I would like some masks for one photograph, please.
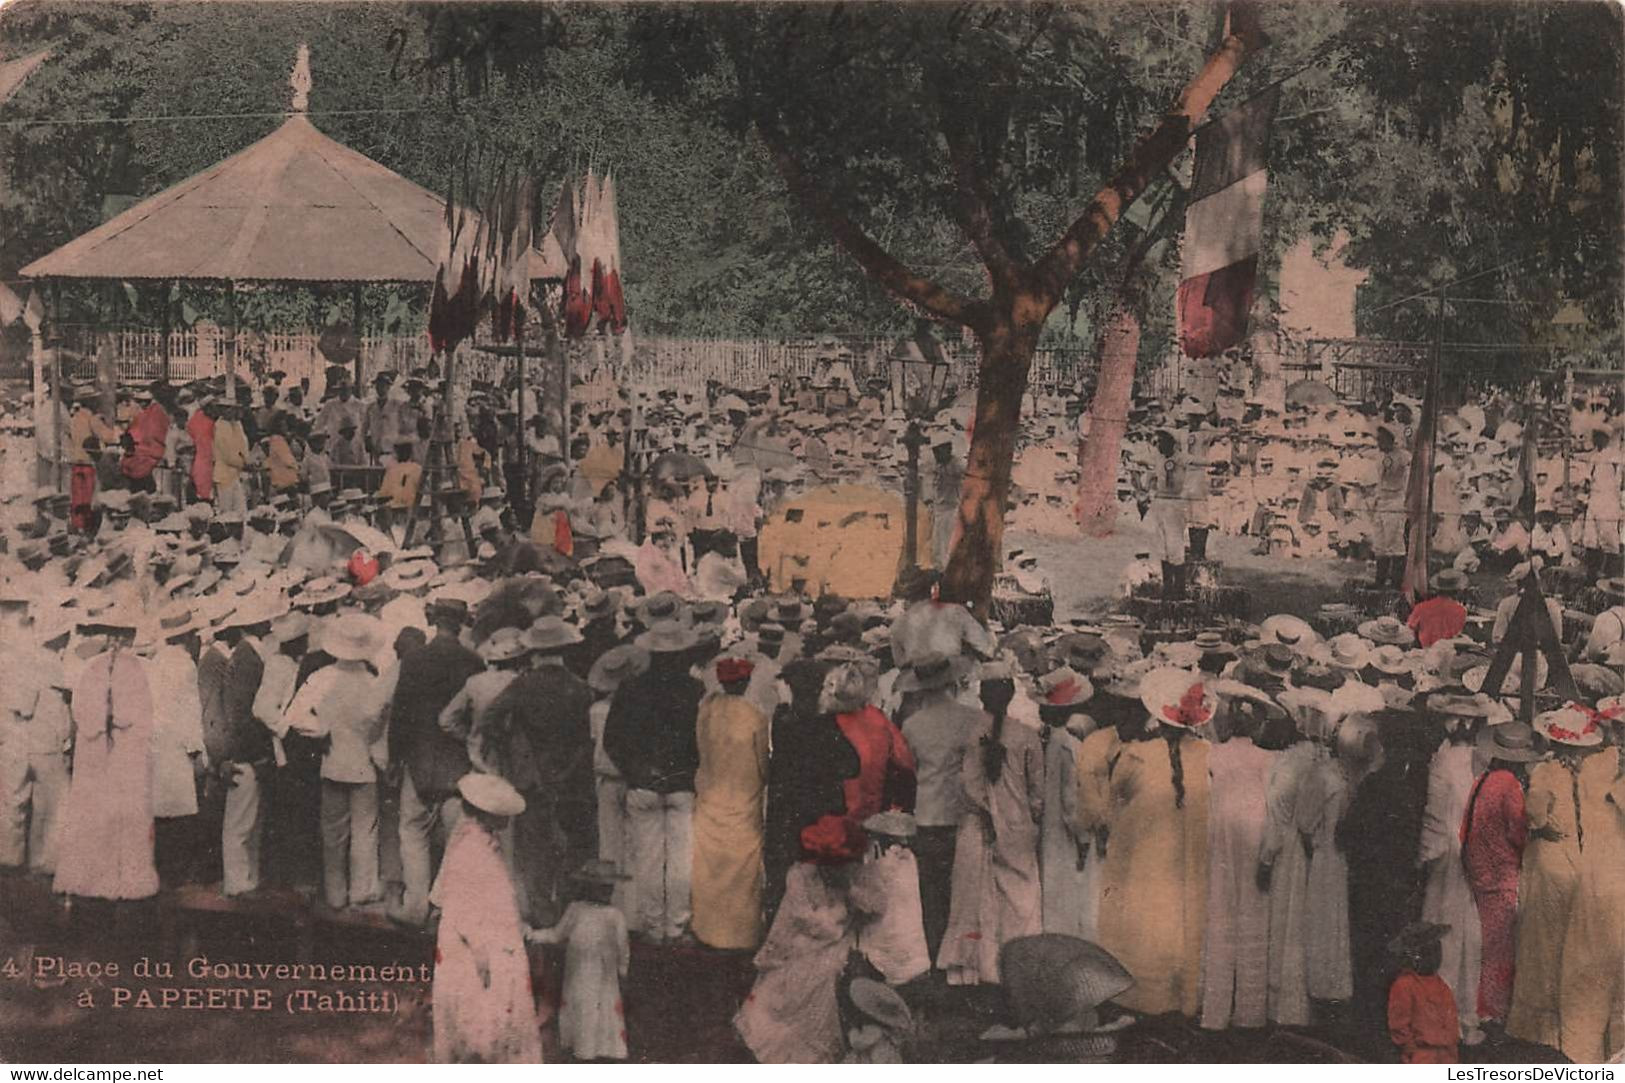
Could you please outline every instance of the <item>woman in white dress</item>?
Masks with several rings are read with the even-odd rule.
[[[1089,681],[1066,666],[1045,676],[1040,682],[1039,714],[1044,727],[1039,735],[1044,761],[1043,813],[1040,823],[1040,863],[1042,875],[1042,931],[1094,940],[1099,900],[1098,871],[1099,859],[1094,853],[1094,835],[1082,828],[1079,813],[1080,787],[1077,766],[1082,741],[1095,729],[1095,721],[1081,710],[1094,693]]]
[[[998,952],[1006,941],[1042,932],[1042,902],[1038,856],[1038,823],[1043,817],[1043,753],[1036,731],[1006,715],[1015,690],[1013,678],[983,669],[981,691],[985,711],[984,722],[973,735],[963,762],[961,779],[971,811],[962,819],[956,842],[949,921],[936,962],[951,984],[998,983]]]
[[[440,872],[430,898],[441,909],[432,990],[435,1062],[442,1063],[541,1063],[542,1047],[514,882],[497,837],[509,820],[524,810],[524,799],[510,784],[495,775],[467,774],[458,783],[464,813],[447,846]]]
[[[1482,1041],[1476,1009],[1478,977],[1481,964],[1479,918],[1461,858],[1460,828],[1477,774],[1474,761],[1475,728],[1470,717],[1444,715],[1448,736],[1432,758],[1417,863],[1427,872],[1421,920],[1449,926],[1441,938],[1442,962],[1439,972],[1454,994],[1460,1026],[1460,1036],[1466,1044],[1475,1045]],[[1428,705],[1433,711],[1441,697],[1435,697]],[[1462,697],[1449,697],[1448,703],[1459,703]]]
[[[145,668],[130,648],[136,631],[133,624],[81,626],[86,636],[102,636],[106,650],[85,662],[74,678],[71,708],[75,734],[72,776],[62,815],[57,866],[53,887],[55,892],[88,898],[127,900],[148,898],[158,893],[159,881],[155,863],[152,772],[154,706]]]

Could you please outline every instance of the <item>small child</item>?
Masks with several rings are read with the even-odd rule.
[[[847,1031],[848,1051],[843,1062],[858,1064],[903,1064],[902,1049],[913,1033],[913,1019],[907,1004],[895,990],[886,985],[868,978],[854,978],[848,988],[848,995],[852,1005],[859,1017]]]
[[[630,958],[628,932],[624,915],[610,903],[616,885],[625,878],[609,861],[591,860],[572,879],[576,895],[555,927],[526,932],[526,940],[531,943],[566,944],[565,977],[559,1016],[560,1046],[581,1062],[600,1059],[623,1060],[627,1058],[627,1036],[619,981],[627,975]]]
[[[858,949],[888,982],[901,985],[918,978],[930,970],[930,957],[924,932],[917,860],[910,846],[918,830],[913,815],[892,809],[867,818],[862,824],[870,846],[849,890],[849,903],[861,917],[858,934]]]
[[[1457,1009],[1450,986],[1437,974],[1442,958],[1441,938],[1450,926],[1417,921],[1405,927],[1387,947],[1399,959],[1401,968],[1389,989],[1388,1020],[1391,1039],[1398,1048],[1402,1063],[1421,1064],[1459,1064]]]

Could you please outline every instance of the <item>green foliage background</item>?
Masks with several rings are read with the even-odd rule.
[[[806,163],[869,232],[915,268],[972,293],[986,290],[980,262],[954,224],[942,125],[968,125],[993,185],[998,231],[1014,251],[1029,258],[1054,239],[1202,61],[1217,24],[1213,5],[1183,2],[1047,5],[613,6],[91,3],[21,0],[0,12],[0,36],[7,59],[50,45],[56,52],[0,112],[0,277],[101,222],[108,196],[148,196],[242,148],[276,126],[284,108],[296,44],[311,45],[314,120],[325,132],[437,192],[463,157],[525,161],[543,183],[544,214],[564,175],[590,165],[616,174],[629,305],[642,332],[749,336],[905,329],[912,315],[869,281],[788,195],[750,125],[763,109],[790,130]],[[1361,331],[1410,339],[1430,333],[1426,307],[1383,303],[1506,262],[1514,267],[1458,287],[1497,304],[1463,308],[1450,337],[1541,342],[1565,299],[1583,305],[1593,337],[1617,336],[1621,313],[1621,13],[1608,3],[1511,4],[1290,3],[1265,9],[1272,41],[1218,101],[1222,109],[1283,78],[1266,223],[1265,268],[1306,234],[1324,242],[1346,229],[1351,263],[1371,270]],[[1086,341],[1101,313],[1126,296],[1143,318],[1145,357],[1166,346],[1177,270],[1178,197],[1167,179],[1141,201],[1175,207],[1161,241],[1126,285],[1120,263],[1156,218],[1132,213],[1051,320],[1051,337]],[[240,297],[249,325],[322,324],[348,311],[348,295],[262,289]],[[154,290],[73,290],[74,312],[82,319],[150,319]],[[417,292],[367,289],[367,322],[400,321]],[[221,318],[219,291],[183,289],[188,312]],[[39,125],[43,119],[217,117]]]

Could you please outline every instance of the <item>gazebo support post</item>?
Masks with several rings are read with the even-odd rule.
[[[48,383],[46,376],[46,351],[43,321],[36,326],[25,316],[30,332],[31,390],[32,418],[36,426],[35,435],[36,460],[33,470],[33,484],[43,486],[49,481],[54,481],[54,474],[47,474],[49,460],[46,456],[47,449],[40,439],[40,435],[48,430],[44,422],[47,407],[46,394]],[[54,411],[54,392],[51,405]],[[56,431],[53,423],[49,431]]]
[[[67,490],[62,451],[66,434],[63,407],[63,396],[65,388],[60,327],[60,282],[53,278],[48,285],[47,343],[55,339],[55,344],[51,351],[53,368],[52,383],[54,445],[52,449],[52,459],[55,487],[59,493]]]
[[[173,285],[172,281],[166,279],[161,285],[160,351],[161,365],[161,378],[166,385],[172,380],[170,336],[171,332],[171,296]]]
[[[357,351],[353,366],[353,378],[356,396],[359,401],[363,394],[362,325],[362,284],[356,281],[352,286],[351,300],[352,304],[352,324],[356,338]]]

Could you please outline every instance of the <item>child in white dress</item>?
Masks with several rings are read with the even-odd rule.
[[[627,975],[630,958],[628,932],[624,914],[610,903],[616,885],[627,877],[607,861],[591,861],[573,878],[577,894],[556,926],[527,932],[526,939],[533,943],[566,944],[564,988],[559,1013],[560,1047],[579,1061],[627,1059],[627,1035],[619,982]]]

